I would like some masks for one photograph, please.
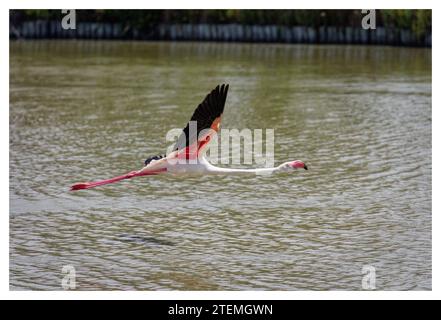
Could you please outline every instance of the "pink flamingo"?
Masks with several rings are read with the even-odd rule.
[[[77,183],[71,187],[71,191],[91,188],[135,177],[168,173],[179,174],[222,174],[226,175],[233,174],[248,174],[271,173],[277,172],[290,171],[301,168],[308,169],[304,162],[297,160],[283,163],[276,167],[266,168],[244,169],[223,168],[217,167],[209,163],[204,156],[207,145],[213,136],[219,131],[221,119],[226,101],[229,85],[219,85],[209,93],[203,101],[196,109],[190,121],[184,129],[174,146],[174,151],[166,155],[160,155],[149,157],[145,162],[145,166],[141,169],[137,171],[132,171],[124,175],[118,176],[111,179],[91,182]],[[197,132],[190,131],[190,125],[193,120],[197,125]],[[185,161],[190,159],[195,161]]]

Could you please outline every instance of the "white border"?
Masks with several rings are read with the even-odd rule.
[[[418,1],[406,0],[399,1],[395,0],[381,1],[382,0],[365,1],[353,0],[355,1],[345,0],[325,1],[304,1],[274,0],[270,1],[264,0],[235,0],[213,1],[191,0],[184,1],[174,0],[163,0],[159,2],[147,3],[141,0],[125,0],[124,2],[113,0],[105,1],[105,4],[99,1],[78,0],[74,1],[65,1],[43,0],[37,2],[30,0],[23,0],[19,1],[9,1],[8,8],[17,9],[46,9],[50,8],[57,9],[61,8],[61,2],[66,8],[85,9],[97,9],[101,8],[110,9],[352,9],[363,8],[390,9],[394,8],[401,9],[431,9],[437,1],[422,0]]]
[[[436,197],[432,197],[432,215],[433,219],[432,232],[433,237],[432,246],[432,291],[412,291],[408,292],[382,291],[338,291],[334,292],[298,291],[157,291],[136,292],[132,291],[120,292],[112,292],[90,291],[86,292],[76,291],[69,292],[65,291],[50,292],[34,291],[9,291],[9,9],[30,9],[58,8],[62,6],[66,8],[87,9],[105,8],[112,9],[139,9],[194,8],[213,9],[226,8],[283,9],[287,8],[308,9],[342,9],[365,8],[388,9],[392,8],[407,9],[432,9],[432,20],[433,26],[432,35],[432,57],[439,57],[434,52],[438,52],[439,28],[437,22],[440,16],[434,6],[440,1],[414,1],[410,0],[392,1],[332,1],[333,7],[329,1],[301,2],[274,0],[270,1],[264,0],[248,1],[226,0],[221,2],[164,0],[148,4],[142,1],[125,0],[124,2],[114,0],[104,2],[87,0],[67,1],[42,0],[37,3],[30,0],[20,1],[1,1],[1,57],[0,61],[1,75],[1,101],[0,114],[1,146],[4,153],[0,159],[3,170],[0,177],[3,182],[0,186],[1,190],[0,231],[0,298],[5,299],[159,299],[163,300],[174,299],[259,299],[380,299],[441,299],[440,279],[436,272],[440,266],[439,242],[440,220],[438,216],[440,207],[439,202]],[[432,121],[439,120],[439,109],[433,106],[439,106],[439,95],[437,90],[432,90]],[[439,65],[438,60],[434,58],[432,70],[432,88],[438,88],[435,83],[439,83]],[[432,174],[433,194],[440,190],[439,185],[439,170],[432,165]],[[439,148],[432,143],[432,163],[439,163]],[[440,128],[432,124],[432,137],[440,137]]]

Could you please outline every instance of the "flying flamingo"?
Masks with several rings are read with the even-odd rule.
[[[218,86],[209,93],[203,101],[196,109],[190,121],[182,132],[173,148],[174,151],[166,155],[159,155],[150,157],[144,161],[145,166],[140,170],[136,171],[132,171],[124,175],[105,180],[75,184],[71,187],[71,191],[76,190],[86,189],[140,176],[170,173],[183,175],[188,174],[222,174],[226,175],[235,174],[245,174],[268,173],[289,171],[301,168],[308,169],[304,162],[297,160],[284,163],[276,167],[267,168],[245,169],[219,168],[209,163],[204,156],[207,145],[213,136],[219,131],[221,119],[226,101],[229,85]],[[197,130],[191,130],[192,123],[197,125]]]

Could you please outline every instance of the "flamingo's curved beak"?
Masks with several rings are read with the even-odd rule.
[[[298,169],[303,168],[306,170],[308,170],[308,169],[307,165],[303,162],[299,160],[296,160],[290,163],[290,165],[294,168]]]

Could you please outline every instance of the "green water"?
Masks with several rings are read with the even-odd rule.
[[[10,289],[62,290],[63,266],[70,265],[76,269],[76,289],[81,290],[362,290],[363,266],[376,268],[376,289],[381,290],[431,290],[431,49],[389,47],[183,43],[29,41],[10,44]],[[167,130],[184,127],[197,105],[214,86],[223,82],[231,84],[222,123],[223,128],[275,129],[275,163],[302,158],[310,170],[269,176],[144,177],[81,192],[68,192],[69,186],[76,182],[107,178],[140,168],[145,157],[165,152]]]

